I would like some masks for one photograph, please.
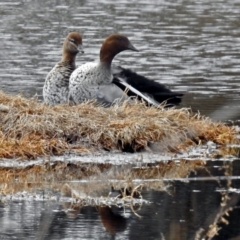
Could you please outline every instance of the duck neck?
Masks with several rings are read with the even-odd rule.
[[[112,56],[105,56],[101,57],[100,55],[100,60],[101,64],[103,64],[109,67],[111,67],[111,65],[113,58]]]
[[[73,53],[64,52],[62,56],[62,62],[67,62],[71,65],[75,66],[75,63],[76,55],[72,54]]]
[[[101,64],[105,64],[104,65],[109,67],[110,69],[111,67],[111,65],[113,58],[118,54],[114,52],[110,50],[112,49],[107,48],[106,49],[103,45],[100,52],[100,60]]]
[[[108,72],[111,72],[111,63],[103,61],[100,60],[99,64],[101,68]]]

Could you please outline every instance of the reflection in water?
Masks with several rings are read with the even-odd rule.
[[[78,59],[78,65],[98,58],[100,46],[102,42],[109,34],[118,32],[126,35],[140,51],[137,55],[133,55],[129,52],[122,53],[116,59],[124,67],[131,67],[136,71],[169,86],[172,90],[182,92],[186,95],[182,106],[192,106],[193,110],[199,110],[204,114],[209,115],[217,109],[222,108],[224,112],[230,110],[231,114],[225,118],[224,114],[211,114],[218,119],[239,118],[239,75],[240,53],[239,31],[240,27],[239,17],[240,5],[238,1],[227,2],[223,0],[210,2],[206,0],[194,1],[164,1],[130,1],[122,0],[115,4],[110,1],[70,1],[61,0],[57,2],[45,1],[7,1],[0,0],[0,34],[1,43],[0,48],[0,71],[1,87],[4,91],[32,96],[36,93],[42,95],[42,88],[46,75],[54,65],[61,57],[61,46],[66,33],[73,29],[83,33],[83,42],[85,54]]]
[[[103,207],[99,207],[98,210],[100,217],[101,221],[103,225],[107,231],[113,234],[119,232],[121,232],[125,230],[127,226],[127,219],[118,213],[114,213],[112,209],[110,207],[106,206],[101,206]]]
[[[225,163],[221,161],[215,161],[207,165],[207,169],[200,169],[197,174],[195,173],[190,176],[193,180],[188,182],[176,181],[168,182],[171,186],[168,192],[150,190],[142,192],[143,198],[151,202],[134,210],[129,207],[121,208],[111,206],[91,207],[83,206],[80,208],[72,203],[60,203],[52,201],[13,201],[1,203],[0,208],[0,217],[1,239],[11,239],[14,235],[18,239],[69,239],[73,238],[90,239],[182,239],[214,239],[218,240],[229,239],[239,236],[240,232],[239,226],[240,222],[240,201],[239,188],[240,180],[236,179],[226,178],[227,175],[239,176],[239,165],[238,161]],[[218,179],[217,176],[225,176],[225,181]]]

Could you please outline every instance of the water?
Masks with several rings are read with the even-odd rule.
[[[28,97],[38,94],[40,98],[45,77],[52,67],[60,60],[62,42],[69,31],[76,30],[83,34],[84,54],[77,57],[77,65],[97,60],[101,43],[109,34],[118,32],[126,35],[140,52],[136,53],[125,51],[116,57],[115,62],[125,67],[129,67],[138,72],[169,86],[172,90],[185,93],[181,107],[192,107],[193,110],[217,120],[238,120],[240,116],[239,97],[240,33],[240,2],[236,0],[229,1],[219,0],[210,1],[206,0],[151,1],[129,1],[121,0],[116,3],[107,0],[95,1],[44,1],[25,0],[19,1],[0,1],[0,72],[1,90],[14,94],[21,93]],[[0,239],[149,239],[202,239],[196,236],[202,234],[201,228],[206,229],[214,220],[221,207],[223,191],[231,189],[226,179],[221,180],[200,178],[203,174],[199,171],[195,180],[187,182],[175,180],[169,181],[171,192],[151,190],[143,192],[143,198],[152,203],[143,205],[137,213],[143,217],[138,218],[129,207],[125,213],[121,209],[112,214],[109,209],[101,210],[94,207],[84,207],[73,213],[66,212],[65,205],[56,201],[20,199],[0,203]],[[238,206],[231,212],[228,225],[221,223],[222,231],[212,239],[232,239],[240,236],[239,227],[239,165],[236,160],[233,164],[235,171],[232,175],[231,186],[235,192],[228,193],[232,206]],[[217,174],[223,162],[214,162],[211,166],[213,178]],[[102,220],[106,213],[111,222]],[[115,218],[119,227],[111,227],[111,223],[115,223]]]
[[[239,179],[240,170],[238,161],[234,161],[227,164],[221,161],[216,161],[213,163],[209,163],[206,169],[202,169],[191,175],[188,181],[172,180],[164,182],[169,185],[168,191],[162,191],[150,190],[142,192],[142,196],[145,201],[140,205],[132,207],[119,208],[115,206],[109,207],[74,207],[74,202],[73,204],[55,200],[37,200],[37,192],[34,200],[24,199],[26,200],[17,199],[10,201],[4,201],[0,206],[1,239],[110,239],[211,239],[209,238],[203,238],[204,234],[214,222],[220,222],[219,236],[212,238],[217,240],[232,239],[240,234],[239,225],[239,211],[240,198],[239,191],[240,177]],[[236,177],[226,177],[224,173],[224,165],[233,168],[232,175]],[[223,217],[230,224],[221,223]],[[229,216],[224,214],[225,209]],[[48,190],[44,190],[46,195]],[[70,211],[70,207],[75,209]]]
[[[200,165],[188,174],[186,161],[178,162],[174,169],[168,159],[165,163],[168,170],[163,177],[158,178],[156,173],[152,178],[147,178],[148,172],[153,172],[157,158],[153,158],[152,163],[144,161],[135,163],[135,167],[126,164],[113,166],[110,170],[106,168],[103,172],[81,180],[59,181],[57,177],[51,178],[52,174],[63,171],[65,175],[74,176],[71,172],[71,167],[74,172],[76,160],[65,159],[65,164],[70,167],[64,170],[60,165],[50,171],[49,176],[43,177],[40,183],[40,169],[31,177],[32,167],[28,164],[29,177],[22,181],[20,176],[16,175],[12,184],[15,188],[21,190],[13,194],[4,194],[4,184],[1,185],[0,208],[0,239],[57,239],[167,239],[214,239],[218,240],[229,239],[240,235],[239,223],[240,199],[240,170],[239,159],[233,158],[210,161],[205,165]],[[146,173],[145,179],[132,176],[132,181],[141,192],[141,198],[131,199],[123,205],[123,199],[115,200],[119,192],[114,192],[110,195],[110,184],[126,183],[132,168]],[[72,198],[59,193],[58,189],[63,189],[66,183],[73,189],[77,197]],[[207,238],[211,232],[211,228],[215,223],[219,227],[214,238]],[[58,164],[61,160],[50,161],[52,165]],[[77,170],[84,172],[84,164]],[[91,164],[91,172],[97,167]],[[145,188],[141,189],[140,184],[144,184]],[[11,174],[11,167],[6,177]],[[120,179],[125,174],[125,181]],[[40,162],[32,164],[40,166]],[[5,168],[11,166],[5,164]],[[159,165],[162,169],[165,165]],[[86,158],[82,161],[87,163]],[[148,158],[146,153],[144,159]],[[194,161],[189,159],[189,163]],[[21,168],[21,164],[16,167]],[[156,171],[161,172],[161,168]],[[81,202],[83,198],[85,203]],[[130,158],[129,154],[126,158]]]

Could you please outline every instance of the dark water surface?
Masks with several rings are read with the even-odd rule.
[[[153,0],[128,1],[122,0],[115,2],[106,0],[94,1],[48,1],[24,0],[20,1],[0,0],[0,76],[1,90],[14,94],[21,93],[28,97],[37,94],[41,97],[44,80],[51,68],[60,60],[62,42],[69,31],[76,30],[83,34],[84,55],[78,56],[77,64],[97,60],[101,43],[109,34],[118,32],[126,35],[140,52],[136,53],[126,51],[118,55],[115,61],[125,67],[129,67],[138,72],[167,85],[174,91],[179,91],[185,94],[181,107],[190,107],[194,110],[218,120],[237,120],[240,116],[239,96],[240,88],[240,1],[236,0],[227,1],[223,0],[179,0],[175,1]],[[143,192],[143,198],[151,202],[143,204],[137,214],[142,215],[141,220],[128,207],[124,215],[124,210],[100,209],[85,206],[72,214],[66,213],[62,204],[52,201],[20,200],[0,202],[0,239],[171,239],[201,239],[201,235],[214,220],[221,211],[223,192],[226,192],[230,200],[225,205],[235,207],[228,218],[230,225],[222,224],[220,235],[210,239],[240,239],[239,190],[239,180],[240,168],[238,163],[234,164],[235,171],[230,186],[228,180],[204,179],[198,178],[189,182],[172,181],[169,193],[162,191],[151,191]],[[214,175],[218,175],[217,168]]]

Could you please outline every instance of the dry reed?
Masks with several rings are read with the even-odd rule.
[[[10,95],[0,92],[0,158],[10,158],[31,159],[41,156],[59,155],[70,152],[76,153],[89,152],[103,149],[110,150],[118,149],[132,151],[137,151],[146,148],[150,142],[158,142],[168,149],[172,149],[178,146],[182,147],[191,144],[197,144],[211,140],[219,144],[234,143],[238,141],[235,135],[235,128],[226,126],[221,123],[216,123],[198,114],[193,115],[189,109],[165,109],[161,106],[158,108],[145,106],[144,103],[134,103],[130,104],[126,102],[120,106],[114,106],[107,108],[100,106],[93,102],[88,102],[75,106],[64,105],[50,106],[40,103],[35,99],[27,99],[23,97]]]

